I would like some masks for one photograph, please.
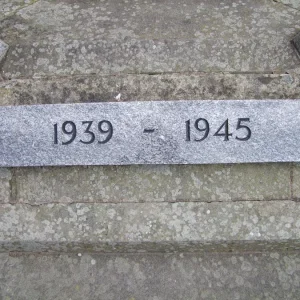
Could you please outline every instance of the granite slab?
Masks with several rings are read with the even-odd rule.
[[[230,100],[226,101],[214,100],[202,101],[165,101],[97,103],[18,106],[0,107],[0,166],[93,165],[167,164],[197,164],[275,162],[300,162],[300,115],[300,100]]]

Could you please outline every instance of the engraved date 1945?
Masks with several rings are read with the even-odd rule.
[[[192,141],[200,142],[206,139],[211,131],[209,122],[203,118],[199,118],[194,121],[191,126],[191,120],[186,120],[186,141]],[[239,118],[236,125],[235,135],[235,139],[239,141],[246,141],[250,139],[252,133],[250,127],[249,129],[250,118]],[[229,121],[227,118],[212,136],[224,137],[224,141],[229,141],[229,138],[233,136],[233,133],[229,132]],[[193,139],[191,139],[191,132],[193,135]]]

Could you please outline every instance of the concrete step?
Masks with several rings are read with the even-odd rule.
[[[280,73],[261,72],[250,74],[204,73],[195,72],[151,75],[147,74],[120,74],[113,76],[87,75],[44,77],[21,79],[16,79],[0,81],[0,87],[1,105],[53,104],[58,103],[78,103],[124,101],[178,100],[205,100],[210,99],[214,100],[239,99],[298,99],[300,92],[300,82],[299,78],[300,68],[298,63],[298,68],[288,69]]]
[[[227,203],[218,202],[214,203],[181,202],[177,203],[136,203],[48,204],[40,205],[18,204],[1,204],[0,209],[0,251],[62,251],[73,252],[80,251],[103,252],[134,252],[211,251],[221,252],[228,251],[246,251],[299,250],[300,244],[300,203],[291,201],[243,201]]]
[[[104,1],[43,1],[4,0],[0,18],[0,38],[10,46],[3,68],[3,76],[8,79],[13,78],[54,75],[85,74],[154,73],[177,72],[258,72],[286,71],[296,66],[298,59],[289,42],[299,29],[300,11],[277,1],[263,0],[221,2],[216,0],[187,1],[158,1],[150,3],[143,1],[133,1],[123,2],[118,0]]]
[[[110,203],[161,202],[222,202],[235,201],[290,200],[298,199],[299,195],[300,176],[298,164],[281,163],[267,163],[265,164],[199,165],[113,166],[93,166],[57,167],[2,169],[2,192],[4,197],[0,198],[0,203],[21,203],[34,205],[56,203]]]
[[[151,254],[108,254],[104,255],[75,253],[71,254],[48,255],[35,253],[27,254],[0,254],[0,298],[4,300],[13,299],[26,299],[35,300],[39,299],[58,300],[70,299],[75,300],[87,299],[124,300],[136,300],[141,299],[150,300],[185,299],[194,300],[205,299],[232,300],[258,300],[262,299],[275,300],[283,299],[288,300],[299,299],[300,253],[272,253],[231,253],[205,254],[193,253],[163,254],[159,253]]]
[[[129,300],[146,299],[298,299],[300,268],[300,202],[300,170],[298,164],[269,164],[163,166],[110,166],[35,168],[9,168],[0,170],[0,299],[125,299]],[[221,1],[214,0],[186,1],[145,1],[7,0],[2,0],[0,10],[0,38],[4,43],[1,48],[0,105],[18,105],[79,102],[216,99],[300,99],[300,75],[299,61],[289,41],[299,32],[299,0],[281,0]]]

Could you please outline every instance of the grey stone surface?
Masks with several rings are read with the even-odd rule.
[[[294,38],[292,41],[292,43],[299,58],[300,58],[300,33],[298,33]]]
[[[11,183],[12,175],[10,169],[0,168],[0,203],[8,203],[11,199],[10,200],[11,194]]]
[[[295,200],[300,200],[300,164],[296,163],[294,164],[293,165],[292,181],[292,198]]]
[[[300,86],[299,73],[296,69],[292,70],[288,70],[288,74],[232,74],[210,73],[166,74],[156,75],[132,74],[113,76],[87,76],[58,77],[26,79],[17,79],[0,82],[0,105],[54,104],[59,103],[76,103],[118,101],[181,100],[208,99],[212,100],[235,99],[300,99]]]
[[[246,201],[227,203],[130,203],[108,204],[47,204],[38,206],[25,204],[1,204],[0,227],[0,251],[69,251],[132,252],[147,251],[151,252],[170,251],[235,251],[296,250],[300,250],[300,203],[289,201]]]
[[[287,164],[236,164],[234,165],[176,165],[142,166],[114,166],[30,168],[18,168],[14,170],[15,177],[13,186],[14,196],[12,201],[21,203],[38,204],[45,203],[102,202],[162,202],[195,201],[203,202],[222,201],[261,200],[284,200],[291,199],[290,178],[291,166]]]
[[[0,19],[1,21],[5,19],[5,18],[13,15],[19,11],[20,10],[30,5],[31,5],[38,1],[36,0],[1,0],[0,15]]]
[[[1,145],[0,152],[0,166],[91,165],[166,164],[193,164],[267,162],[296,162],[300,160],[299,136],[300,124],[297,113],[300,108],[300,101],[250,100],[208,101],[164,101],[74,104],[64,105],[16,106],[0,108]],[[199,129],[207,128],[206,135],[195,128],[197,118],[205,118],[199,124]],[[225,120],[228,120],[229,137],[219,136],[226,131]],[[186,120],[190,120],[190,131],[188,132]],[[57,134],[55,134],[54,124],[57,124]],[[111,122],[110,132],[107,121]],[[103,120],[105,124],[98,130]],[[84,123],[93,121],[93,125]],[[69,135],[72,128],[74,134]],[[64,127],[65,122],[70,123]]]
[[[128,300],[136,300],[141,299],[150,300],[189,299],[187,300],[212,299],[225,300],[234,299],[245,300],[276,299],[294,300],[299,298],[300,257],[299,253],[273,253],[233,254],[168,254],[100,255],[75,254],[53,255],[32,254],[28,255],[0,255],[0,298],[4,300],[38,299],[57,300],[67,300],[98,299],[113,300],[117,299]]]
[[[299,10],[300,8],[300,1],[298,0],[275,0],[273,1],[278,2],[291,7]]]
[[[285,71],[296,66],[298,60],[289,42],[299,28],[300,11],[268,0],[231,1],[227,3],[214,0],[204,0],[195,2],[174,0],[170,1],[157,1],[150,4],[143,1],[123,3],[118,0],[106,1],[30,1],[24,4],[20,0],[13,6],[5,0],[3,20],[0,25],[0,37],[12,47],[3,68],[3,75],[8,78],[54,75],[87,74],[152,73],[201,71],[208,72],[258,72]]]
[[[4,58],[6,54],[8,49],[8,45],[2,41],[0,39],[0,64]]]

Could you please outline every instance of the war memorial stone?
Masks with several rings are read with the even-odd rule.
[[[9,300],[80,300],[84,299],[165,300],[208,300],[299,299],[300,257],[300,218],[299,109],[300,89],[299,38],[300,0],[201,0],[197,1],[183,0],[153,1],[139,0],[0,0],[0,159],[0,299]]]
[[[199,164],[222,163],[271,162],[300,162],[300,123],[299,119],[300,101],[294,100],[279,101],[273,100],[261,100],[229,101],[162,101],[115,103],[101,103],[4,107],[0,108],[0,128],[1,135],[0,166],[43,166],[66,165],[111,165],[148,164]]]

